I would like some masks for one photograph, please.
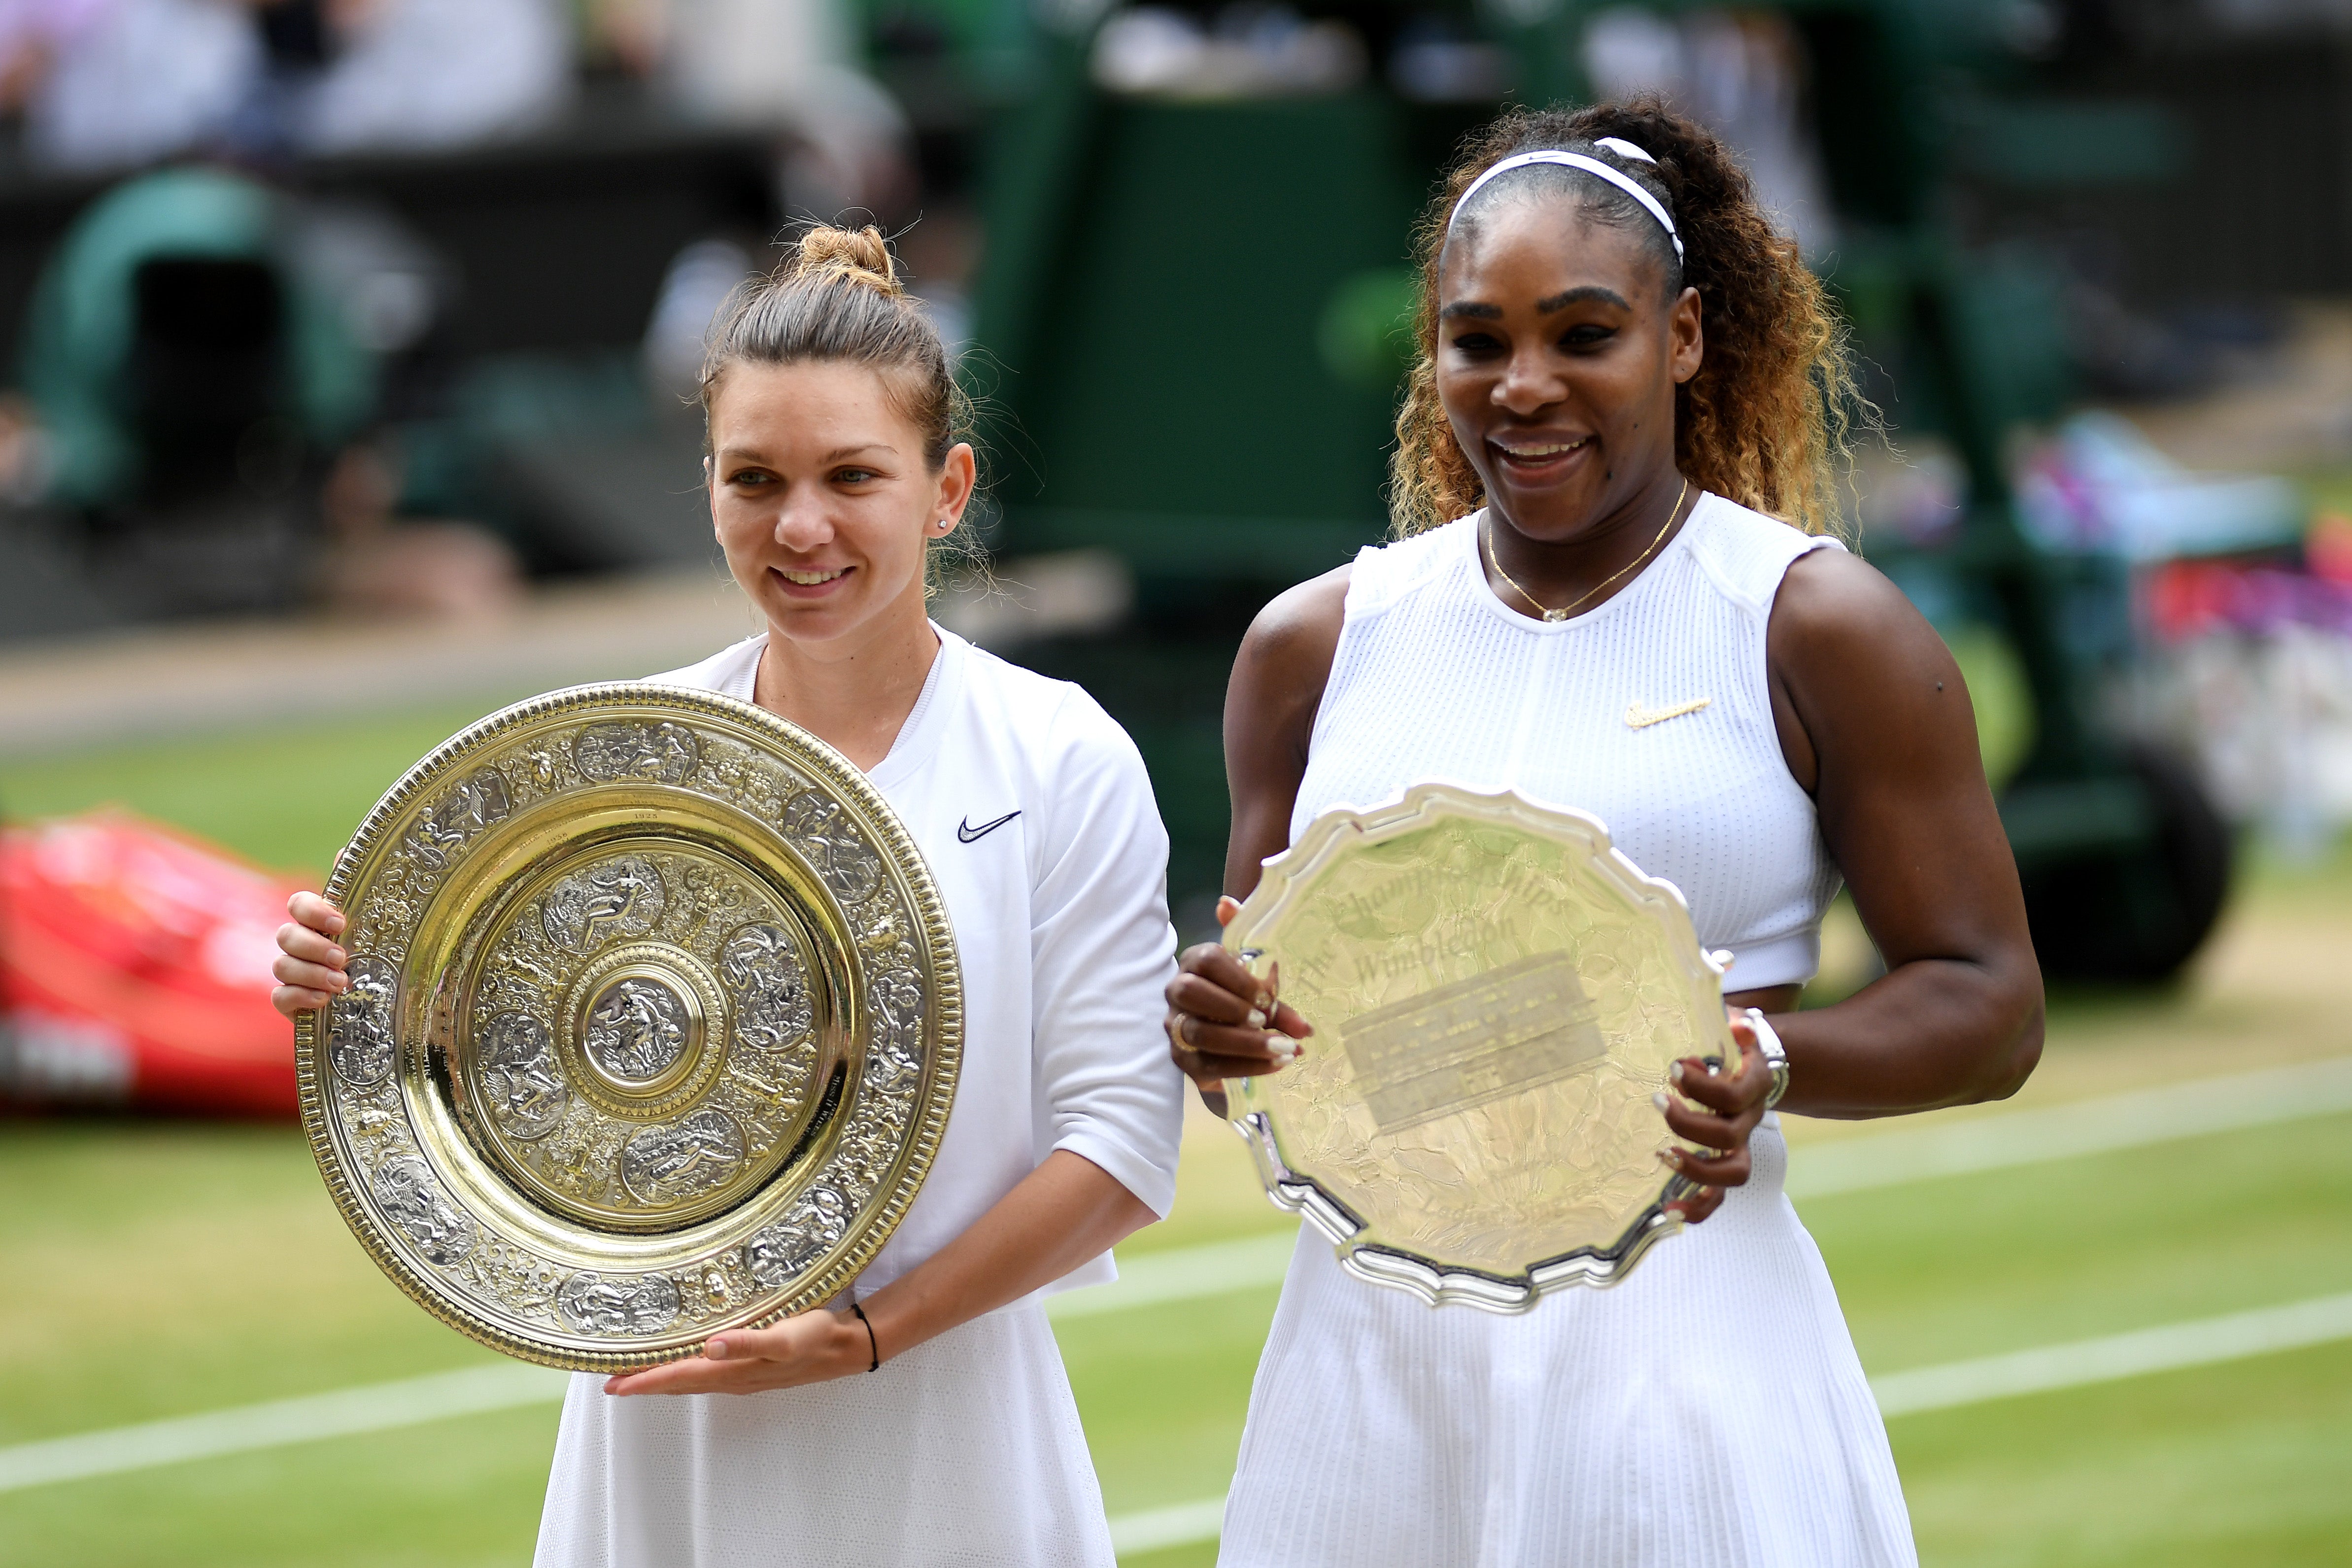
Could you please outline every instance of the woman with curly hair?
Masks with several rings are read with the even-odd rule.
[[[1553,1296],[1519,1319],[1440,1309],[1349,1279],[1313,1232],[1301,1237],[1258,1374],[1224,1528],[1227,1565],[1539,1564],[1869,1568],[1916,1561],[1887,1440],[1818,1251],[1781,1190],[1787,1155],[1774,1108],[1844,1119],[1893,1115],[2010,1095],[2039,1058],[2042,998],[2013,864],[1980,766],[1969,700],[1946,647],[1890,583],[1827,537],[1852,387],[1840,330],[1817,281],[1760,210],[1735,158],[1702,128],[1649,101],[1507,116],[1470,148],[1421,227],[1420,353],[1398,423],[1394,542],[1276,598],[1254,625],[1234,668],[1225,721],[1234,819],[1226,879],[1234,897],[1319,813],[1375,805],[1432,776],[1595,813],[1634,862],[1682,889],[1706,947],[1731,951],[1736,1073],[1684,1062],[1664,1124],[1705,1152],[1674,1157],[1696,1190],[1673,1204],[1695,1227],[1614,1289]],[[1167,993],[1172,1054],[1206,1093],[1319,1047],[1306,1020],[1213,943],[1188,951]],[[1889,967],[1847,1002],[1797,1014],[1798,991],[1818,968],[1820,919],[1843,878]]]

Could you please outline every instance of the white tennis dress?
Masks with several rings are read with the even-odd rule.
[[[1226,1517],[1221,1562],[1228,1568],[1873,1568],[1916,1563],[1906,1509],[1883,1427],[1820,1255],[1782,1191],[1787,1154],[1775,1114],[1751,1137],[1755,1173],[1706,1222],[1661,1244],[1622,1286],[1562,1292],[1517,1319],[1423,1302],[1345,1276],[1319,1235],[1303,1232],[1260,1366]],[[1768,698],[1765,627],[1781,578],[1795,558],[1830,542],[1707,494],[1667,548],[1623,590],[1591,613],[1553,624],[1526,618],[1498,602],[1481,572],[1476,516],[1357,557],[1341,638],[1315,725],[1291,836],[1326,809],[1373,805],[1434,777],[1594,813],[1633,861],[1683,890],[1705,945],[1738,953],[1727,984],[1738,990],[1803,981],[1818,968],[1818,921],[1838,885],[1810,799],[1788,773]]]
[[[850,1293],[867,1298],[957,1237],[1055,1150],[1071,1150],[1102,1168],[1161,1216],[1171,1206],[1181,1128],[1181,1085],[1160,1029],[1175,944],[1165,910],[1166,838],[1139,756],[1126,735],[1081,689],[1011,666],[942,630],[940,652],[890,752],[868,775],[909,828],[946,902],[961,960],[966,1008],[964,1058],[952,1113],[934,1167],[903,1223]],[[878,1372],[756,1395],[606,1396],[596,1375],[575,1375],[566,1399],[538,1545],[539,1568],[886,1568],[930,1563],[1107,1568],[1114,1562],[1100,1494],[1066,1373],[1039,1298],[1028,1298],[887,1359]],[[654,679],[751,700],[764,637],[755,637],[690,668]],[[1044,1292],[1114,1278],[1108,1252]]]

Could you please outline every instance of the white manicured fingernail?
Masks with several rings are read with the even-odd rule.
[[[1678,1060],[1672,1063],[1669,1069],[1670,1080],[1678,1087],[1684,1082],[1685,1069],[1683,1063]]]
[[[1663,1091],[1659,1091],[1651,1096],[1654,1106],[1663,1114],[1671,1110],[1671,1103],[1667,1095]]]
[[[1266,1021],[1265,1014],[1259,1008],[1251,1008],[1246,1016],[1246,1021],[1249,1027],[1262,1030],[1265,1026]]]
[[[1280,1035],[1269,1037],[1267,1047],[1269,1054],[1277,1060],[1287,1062],[1294,1059],[1297,1054],[1298,1048],[1297,1042]]]

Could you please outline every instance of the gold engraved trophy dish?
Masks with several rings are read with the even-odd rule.
[[[1291,1066],[1237,1085],[1231,1110],[1276,1203],[1302,1213],[1332,1240],[1350,1274],[1441,1303],[1523,1312],[1550,1289],[1617,1284],[1679,1221],[1662,1205],[1694,1189],[1659,1159],[1675,1142],[1653,1101],[1676,1058],[1737,1061],[1722,1000],[1723,964],[1702,949],[1681,894],[1617,853],[1598,819],[1441,784],[1421,784],[1386,807],[1325,814],[1276,860],[1226,930],[1223,942],[1262,976],[1278,964],[1281,996],[1318,1029]]]
[[[380,801],[340,858],[326,896],[347,914],[350,990],[295,1025],[302,1117],[324,1179],[353,1232],[400,1288],[446,1322],[495,1349],[551,1366],[620,1372],[691,1354],[718,1329],[763,1324],[832,1299],[880,1250],[927,1174],[951,1107],[961,1047],[961,978],[943,905],[911,837],[861,773],[815,738],[761,709],[710,693],[630,683],[579,688],[520,703],[469,727],[421,761]]]

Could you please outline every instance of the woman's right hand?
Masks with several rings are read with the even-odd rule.
[[[278,984],[272,994],[273,1005],[289,1019],[298,1014],[324,1007],[350,986],[346,970],[349,956],[336,940],[347,927],[344,915],[316,893],[296,892],[288,903],[291,920],[277,933],[280,955],[274,963],[273,973]]]
[[[1278,969],[1262,980],[1251,973],[1239,958],[1216,942],[1202,942],[1181,954],[1179,973],[1165,990],[1169,1009],[1165,1024],[1174,1063],[1196,1083],[1212,1110],[1221,1109],[1224,1079],[1266,1076],[1293,1061],[1313,1028],[1295,1009],[1278,1000]],[[1229,923],[1239,905],[1226,897],[1218,902],[1219,923]]]

